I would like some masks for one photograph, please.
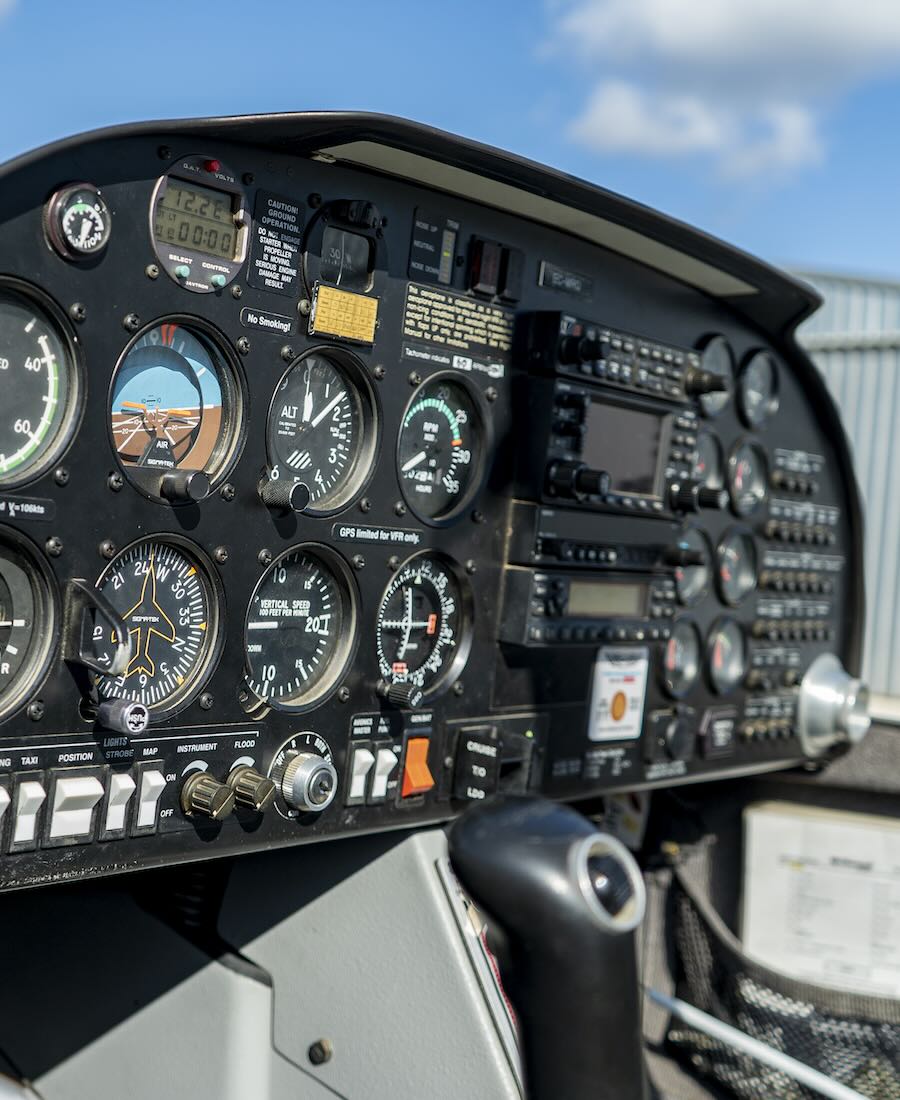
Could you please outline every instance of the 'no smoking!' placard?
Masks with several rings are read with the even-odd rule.
[[[591,741],[635,740],[640,736],[649,663],[649,652],[646,647],[632,648],[616,648],[606,647],[599,650],[595,662],[588,728],[588,736]]]

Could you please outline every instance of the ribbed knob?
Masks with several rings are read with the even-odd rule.
[[[281,793],[288,805],[295,809],[305,812],[321,812],[332,802],[337,791],[338,781],[336,770],[330,762],[315,753],[301,753],[293,752],[289,757],[280,780]]]
[[[235,795],[232,789],[205,772],[193,772],[183,785],[181,793],[181,805],[184,813],[190,816],[203,816],[216,821],[223,819],[234,809]]]
[[[717,392],[727,392],[729,388],[728,380],[724,376],[711,372],[698,369],[692,369],[687,372],[685,381],[687,393],[693,395],[700,395]]]
[[[164,474],[161,479],[159,492],[161,496],[172,503],[181,503],[198,502],[204,499],[209,494],[211,486],[209,476],[202,470],[174,469]]]
[[[276,783],[271,779],[259,773],[247,765],[241,765],[231,771],[226,781],[233,791],[237,805],[261,812],[273,802],[277,789]]]
[[[260,484],[259,491],[260,498],[265,505],[277,511],[288,512],[302,512],[309,504],[311,495],[309,487],[301,482],[278,478],[265,480]]]
[[[412,683],[404,682],[387,684],[383,680],[379,686],[378,693],[392,705],[404,709],[412,709],[418,706],[421,702],[423,694],[422,690]]]

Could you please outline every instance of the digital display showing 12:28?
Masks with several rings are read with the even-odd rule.
[[[176,179],[170,179],[157,202],[154,221],[154,236],[160,244],[191,249],[230,260],[236,259],[237,228],[234,221],[231,195]]]

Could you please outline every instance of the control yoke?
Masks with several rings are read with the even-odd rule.
[[[596,830],[587,820],[570,808],[533,797],[508,796],[475,805],[453,824],[449,834],[450,860],[463,887],[488,916],[504,984],[518,1016],[528,1098],[536,1100],[646,1100],[648,1093],[641,1039],[641,1005],[635,933],[644,915],[646,898],[642,877],[634,858],[619,841]]]

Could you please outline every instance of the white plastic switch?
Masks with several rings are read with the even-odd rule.
[[[102,783],[94,776],[81,776],[79,777],[61,777],[57,779],[54,791],[49,832],[50,839],[90,837],[91,832],[93,810],[103,796],[104,790]]]
[[[135,780],[128,773],[116,773],[111,776],[109,784],[109,796],[104,824],[104,832],[110,833],[124,830],[128,804],[136,788]]]
[[[158,803],[166,784],[165,776],[157,769],[150,769],[142,772],[138,801],[137,818],[134,826],[139,829],[155,827],[157,822]]]
[[[0,786],[0,824],[2,824],[2,820],[9,805],[11,800],[9,792],[4,788]]]
[[[372,752],[366,748],[357,748],[352,756],[350,788],[347,802],[364,801],[368,776],[375,762],[375,758]]]
[[[378,750],[375,765],[375,769],[370,796],[371,801],[385,800],[387,793],[387,786],[389,778],[398,765],[398,758],[392,749],[382,748]]]
[[[15,811],[15,823],[13,837],[13,844],[25,844],[34,843],[36,834],[38,814],[46,798],[46,792],[41,782],[30,780],[21,783],[18,788]]]

